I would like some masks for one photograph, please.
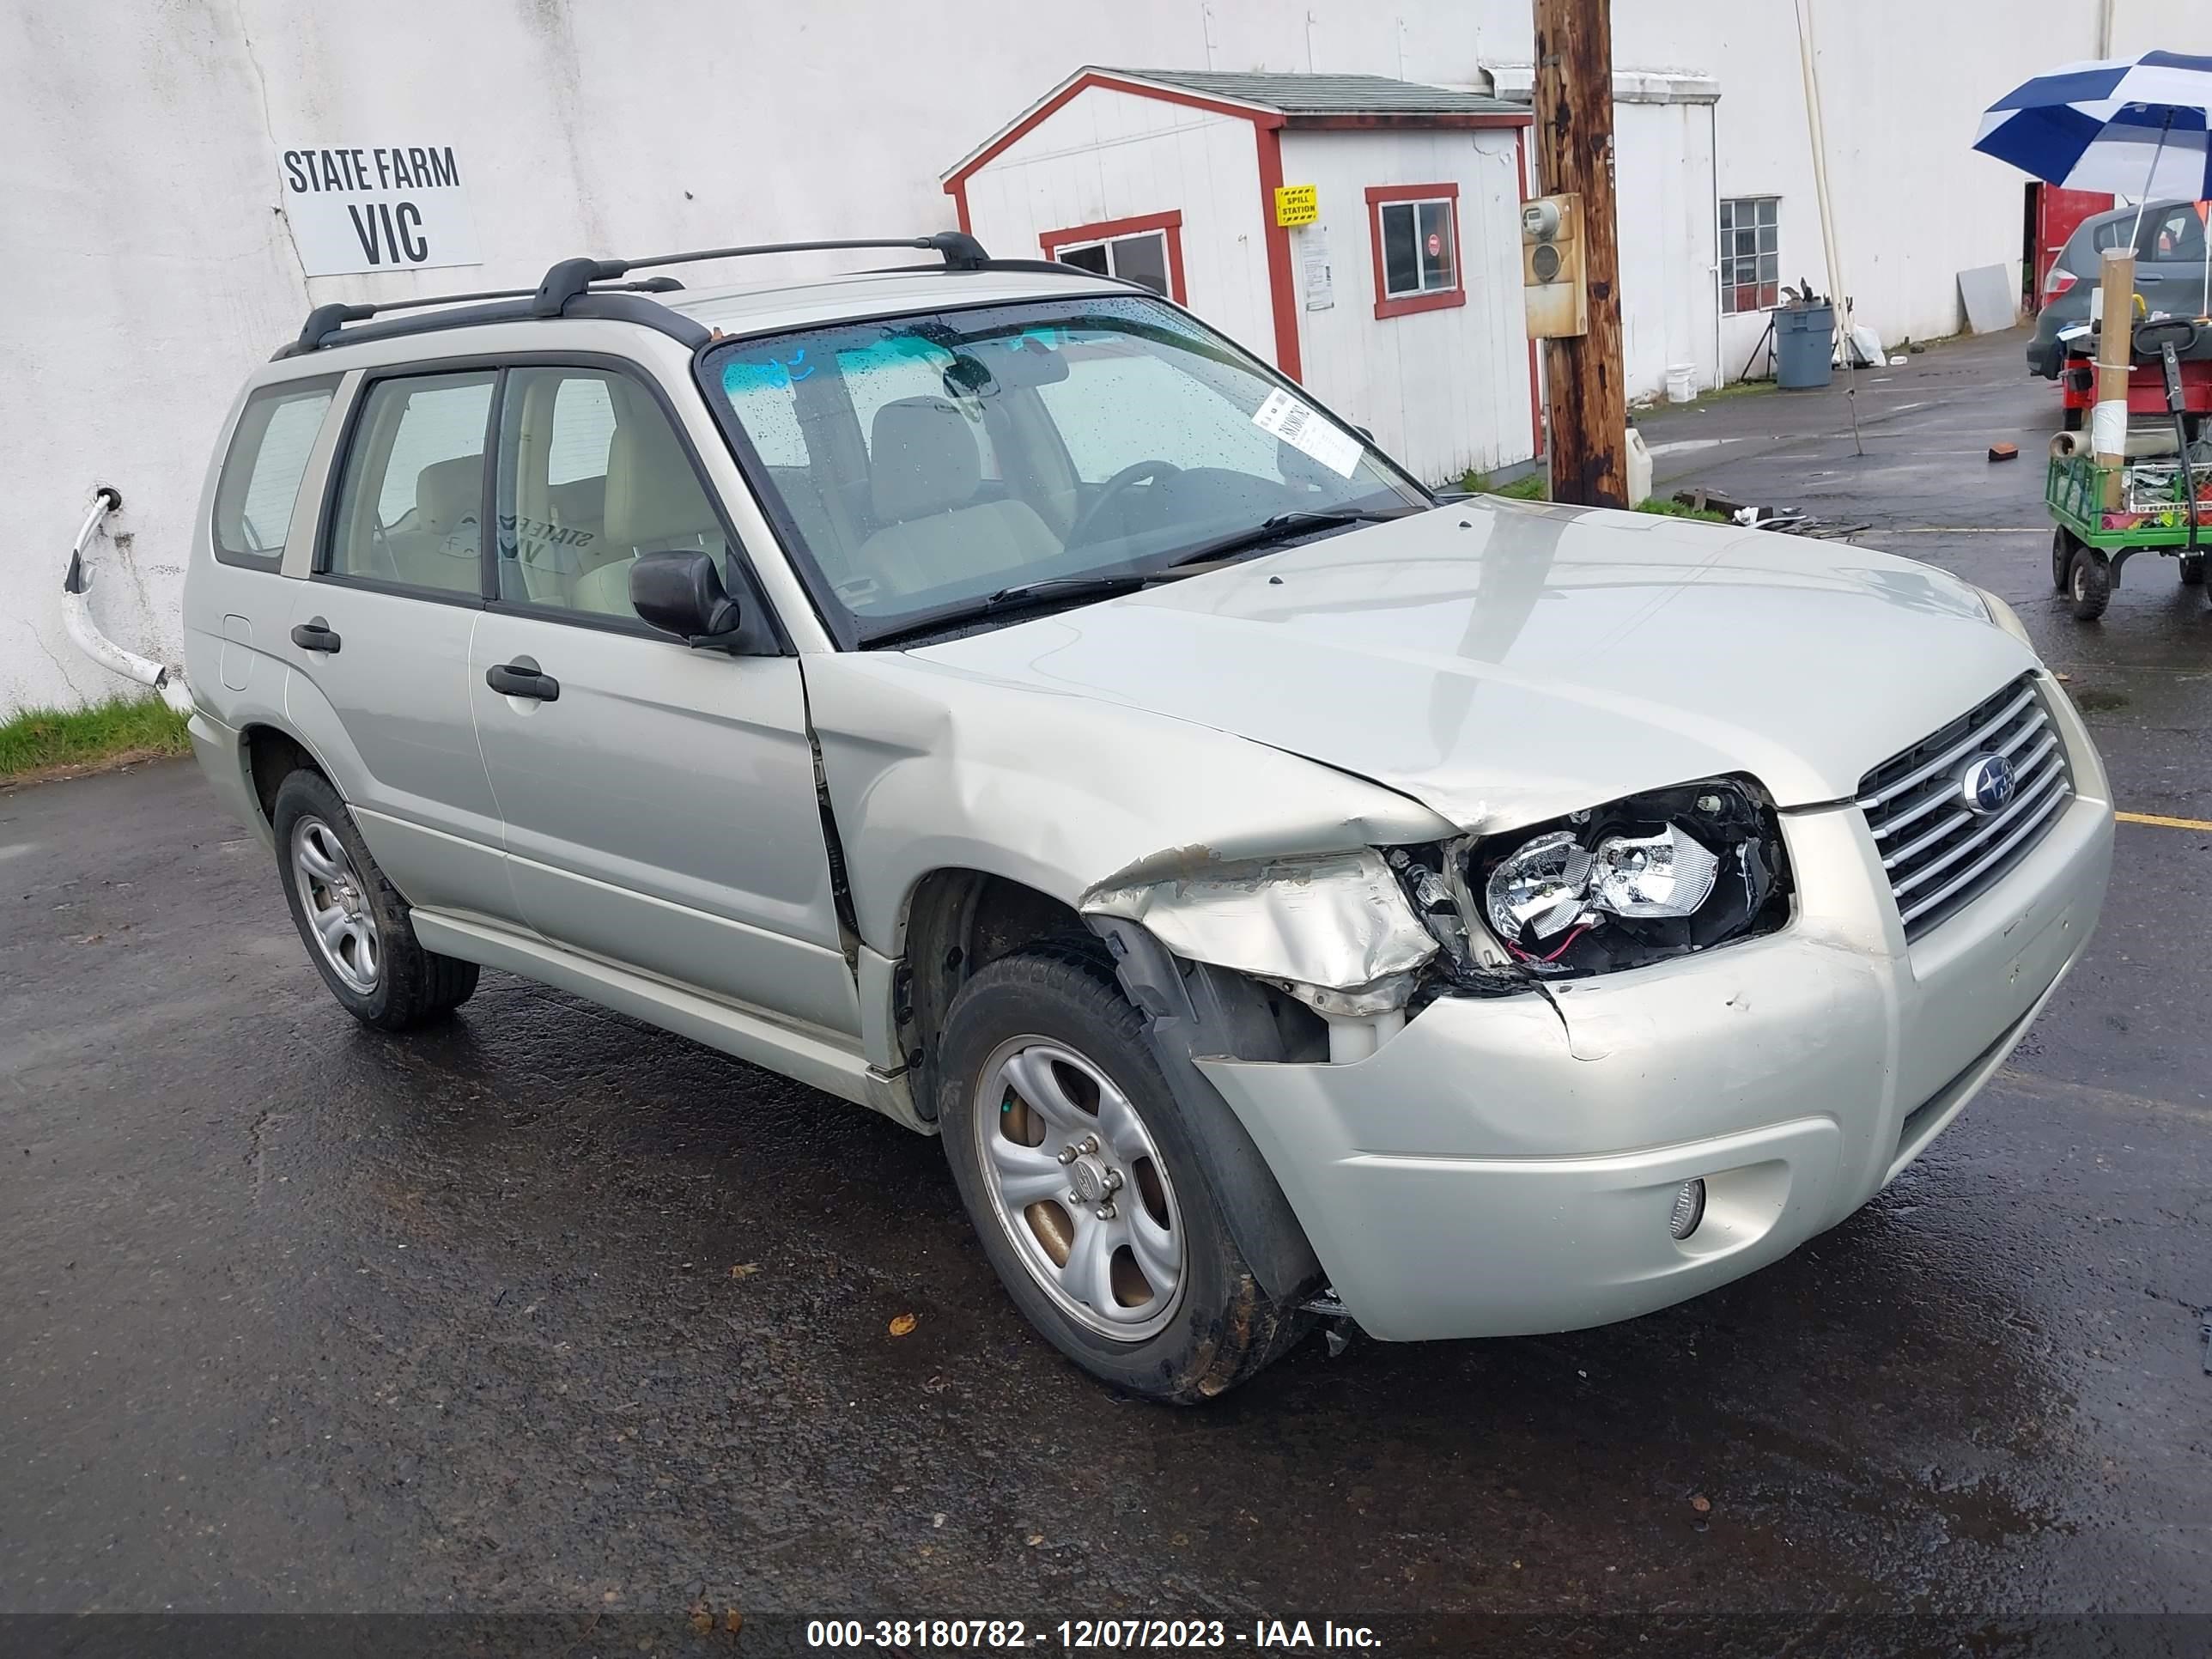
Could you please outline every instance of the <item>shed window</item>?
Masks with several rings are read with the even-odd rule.
[[[1376,187],[1367,190],[1376,287],[1376,314],[1378,319],[1466,302],[1461,274],[1456,218],[1457,185],[1444,185]]]
[[[1184,300],[1180,211],[1134,218],[1103,222],[1042,233],[1039,240],[1046,258],[1092,272],[1133,281],[1179,302]]]
[[[1724,198],[1719,204],[1719,248],[1723,309],[1729,314],[1771,309],[1779,303],[1778,270],[1778,197]]]

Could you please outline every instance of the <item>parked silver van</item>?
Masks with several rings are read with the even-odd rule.
[[[2094,929],[2112,856],[2110,791],[2087,733],[2002,602],[1932,568],[1873,550],[1649,516],[1432,495],[1355,428],[1187,312],[1135,284],[984,252],[946,234],[921,267],[695,293],[634,271],[682,260],[563,261],[533,293],[398,307],[325,307],[242,391],[210,471],[185,598],[194,744],[216,791],[267,839],[311,962],[357,1019],[399,1032],[464,1004],[485,966],[558,986],[939,1135],[986,1254],[1036,1328],[1097,1377],[1146,1397],[1188,1402],[1246,1379],[1327,1316],[1395,1340],[1559,1330],[1631,1317],[1744,1275],[1850,1214],[1929,1145],[2006,1058]]]

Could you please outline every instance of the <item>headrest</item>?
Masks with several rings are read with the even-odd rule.
[[[419,529],[437,538],[452,535],[465,524],[474,525],[481,515],[483,475],[483,457],[477,453],[433,463],[418,471],[416,486],[416,505]]]
[[[605,497],[604,532],[611,548],[648,550],[696,544],[702,536],[718,538],[720,529],[686,453],[658,411],[646,411],[618,422],[611,438]]]
[[[964,506],[973,499],[981,483],[981,450],[969,419],[953,403],[940,398],[923,396],[896,400],[879,408],[872,419],[870,444],[872,503],[876,518],[884,523],[915,519]]]
[[[606,482],[605,475],[595,475],[549,486],[548,493],[556,522],[566,528],[588,525],[597,528],[605,519]]]

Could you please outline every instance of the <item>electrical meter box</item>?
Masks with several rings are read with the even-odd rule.
[[[1534,198],[1522,205],[1522,234],[1527,333],[1531,339],[1582,336],[1588,331],[1588,307],[1580,196],[1570,193]]]

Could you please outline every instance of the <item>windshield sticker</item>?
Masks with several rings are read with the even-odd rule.
[[[1341,477],[1350,478],[1360,459],[1363,448],[1358,441],[1283,389],[1273,390],[1252,418],[1253,423],[1316,460]]]

